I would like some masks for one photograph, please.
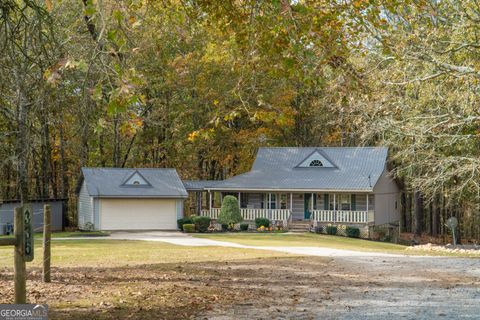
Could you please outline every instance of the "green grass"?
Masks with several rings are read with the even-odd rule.
[[[223,233],[221,234],[208,234],[202,235],[198,234],[194,237],[202,237],[214,240],[232,242],[240,244],[258,246],[290,246],[303,247],[307,246],[318,247],[325,247],[339,249],[362,251],[388,252],[403,253],[406,247],[402,245],[351,238],[338,236],[332,236],[310,233],[297,234],[285,233],[231,233],[227,234]]]
[[[107,267],[127,266],[143,264],[178,263],[217,261],[230,261],[240,259],[247,259],[267,257],[282,257],[291,255],[281,253],[258,250],[217,247],[194,247],[178,246],[161,242],[108,240],[52,240],[52,267],[90,267],[94,266]],[[13,267],[13,246],[0,247],[0,267]],[[38,238],[35,242],[35,258],[33,262],[27,263],[27,267],[32,266],[40,267],[42,259],[42,243]]]
[[[311,233],[296,234],[288,233],[222,233],[218,234],[196,234],[195,237],[200,237],[215,240],[255,246],[280,246],[303,247],[309,246],[314,247],[325,247],[337,249],[370,252],[378,252],[410,255],[441,256],[474,257],[479,257],[479,254],[472,254],[445,252],[413,250],[406,250],[407,246],[385,242],[381,242],[352,238]]]

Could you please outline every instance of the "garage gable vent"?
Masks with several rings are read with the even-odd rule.
[[[137,170],[127,178],[122,185],[123,186],[130,186],[128,187],[134,186],[151,187],[151,184],[145,179],[141,173]]]

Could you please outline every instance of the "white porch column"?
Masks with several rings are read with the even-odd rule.
[[[212,207],[212,192],[210,191],[208,191],[209,195],[209,211],[211,211]]]
[[[240,209],[241,207],[241,194],[242,193],[238,192],[238,203]]]
[[[337,222],[336,211],[336,195],[334,192],[333,197],[334,201],[333,202],[334,218],[334,222]]]
[[[293,211],[293,194],[291,191],[290,196],[290,210]]]
[[[270,221],[271,219],[271,193],[269,193],[268,196],[268,215]]]

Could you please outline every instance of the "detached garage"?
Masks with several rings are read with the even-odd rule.
[[[183,216],[183,202],[187,196],[187,192],[175,169],[131,169],[109,168],[82,168],[82,174],[78,191],[78,225],[81,230],[170,230],[177,229],[177,220]]]

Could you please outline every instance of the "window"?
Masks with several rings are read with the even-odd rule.
[[[338,210],[339,206],[338,203],[338,199],[335,198],[337,197],[332,194],[330,194],[328,198],[329,198],[329,210]]]
[[[280,209],[287,209],[287,194],[280,194]]]
[[[137,180],[136,179],[133,183],[133,185],[140,185],[140,182]]]
[[[271,194],[270,201],[270,209],[276,209],[276,194]]]
[[[351,195],[349,194],[336,194],[335,197],[333,196],[335,195],[329,195],[328,200],[329,198],[329,210],[344,210],[348,211],[352,210],[352,206]],[[334,198],[335,198],[335,204],[334,202]]]
[[[320,160],[316,159],[314,160],[312,160],[309,165],[311,167],[323,167],[323,163]]]
[[[350,194],[341,194],[340,197],[340,204],[341,210],[351,210],[351,199]]]

